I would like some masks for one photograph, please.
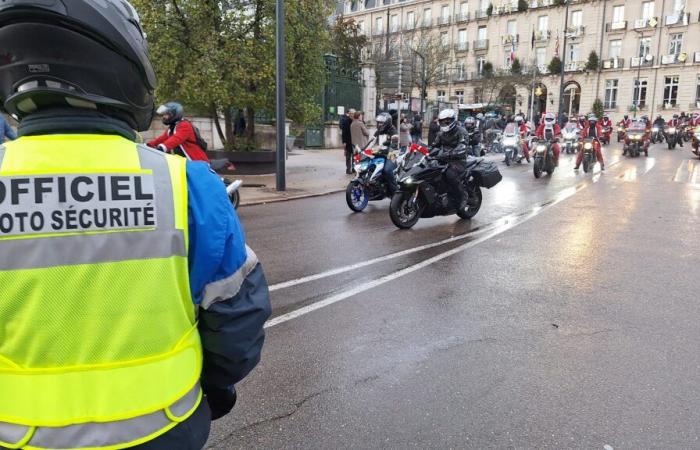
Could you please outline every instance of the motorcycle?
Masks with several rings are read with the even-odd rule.
[[[648,150],[646,146],[644,141],[645,135],[645,130],[639,129],[629,129],[626,135],[625,142],[625,149],[630,157],[639,157],[643,150],[648,157]]]
[[[663,133],[661,132],[661,128],[658,126],[653,126],[652,128],[651,143],[653,144],[658,143],[662,143],[664,139]]]
[[[426,218],[456,214],[463,219],[471,219],[477,214],[481,207],[482,201],[482,188],[490,189],[501,181],[502,177],[497,167],[492,163],[485,162],[482,158],[467,157],[465,161],[465,168],[461,180],[468,195],[466,210],[460,208],[457,200],[450,195],[449,188],[444,175],[449,163],[439,158],[435,158],[429,155],[424,155],[419,162],[399,178],[399,189],[392,198],[390,208],[390,217],[395,226],[401,229],[408,229],[414,226],[420,218]]]
[[[606,126],[602,127],[602,133],[601,142],[606,146],[610,144],[612,129],[610,126]]]
[[[617,141],[618,143],[624,140],[624,137],[626,132],[626,128],[622,125],[618,125],[617,128]]]
[[[595,150],[595,138],[585,138],[583,141],[583,158],[582,162],[584,173],[588,173],[588,172],[593,170],[597,161]]]
[[[554,156],[552,147],[552,143],[544,140],[536,140],[534,148],[534,156],[533,173],[535,178],[538,179],[541,177],[543,172],[545,172],[549,175],[553,174],[555,169]]]
[[[693,149],[693,153],[694,153],[700,157],[700,126],[694,127],[694,131],[691,145]]]
[[[688,142],[692,140],[694,135],[694,128],[688,124],[687,123],[683,125],[680,133],[684,142]]]
[[[578,151],[579,143],[578,129],[576,124],[567,124],[562,132],[562,139],[561,150],[567,154],[573,154]]]
[[[240,205],[240,189],[243,183],[242,180],[237,180],[231,181],[226,178],[220,177],[226,188],[227,195],[234,209],[238,209]],[[233,170],[236,167],[227,159],[217,159],[209,161],[211,169],[217,172],[223,169]]]
[[[503,151],[502,142],[502,138],[503,132],[499,129],[491,129],[486,132],[488,136],[488,151],[494,153],[502,153]]]
[[[349,208],[355,212],[360,212],[364,210],[370,201],[376,201],[381,200],[390,196],[388,186],[383,177],[383,170],[386,162],[386,158],[374,155],[371,146],[376,139],[371,139],[363,149],[356,146],[354,153],[354,166],[356,177],[350,181],[346,189],[346,202]]]
[[[519,131],[515,128],[506,128],[501,142],[505,156],[505,162],[507,166],[510,166],[513,161],[521,165],[523,157],[521,148]]]
[[[672,126],[666,126],[664,132],[669,150],[674,150],[678,142],[679,137],[677,128]]]

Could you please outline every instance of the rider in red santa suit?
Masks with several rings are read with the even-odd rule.
[[[558,166],[560,151],[560,147],[557,141],[560,136],[561,138],[561,128],[557,123],[553,113],[546,113],[543,120],[540,124],[536,131],[536,136],[540,139],[546,140],[552,143],[552,147],[555,166]]]
[[[597,160],[601,165],[601,170],[605,170],[605,166],[599,139],[601,138],[603,134],[602,127],[596,116],[592,115],[587,119],[588,126],[584,128],[581,135],[582,139],[590,138],[594,138],[593,145]],[[578,151],[574,170],[578,170],[583,160],[583,146],[581,146]]]

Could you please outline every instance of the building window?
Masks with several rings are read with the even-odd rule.
[[[393,0],[384,0],[383,4],[386,5],[391,5],[392,1]]]
[[[477,58],[477,70],[479,75],[481,75],[483,73],[483,69],[486,62],[485,56],[484,58],[483,56]]]
[[[398,30],[399,24],[398,19],[398,15],[392,15],[390,18],[390,32],[397,32]]]
[[[674,12],[679,13],[683,11],[685,7],[685,0],[675,0],[674,3]]]
[[[438,90],[437,93],[437,101],[440,102],[445,102],[446,98],[446,92],[443,90]]]
[[[425,8],[423,14],[423,25],[426,26],[430,26],[432,22],[432,9],[428,8]]]
[[[665,76],[664,93],[664,105],[671,105],[675,106],[677,103],[678,90],[679,82],[679,76]]]
[[[644,38],[640,38],[639,45],[639,55],[638,55],[640,58],[644,58],[646,56],[650,53],[651,43],[651,37],[646,37]]]
[[[545,34],[548,30],[548,16],[539,16],[538,19],[538,31],[543,34]]]
[[[415,13],[412,11],[407,13],[406,18],[406,27],[409,29],[413,29],[415,26]]]
[[[358,22],[358,30],[361,35],[365,34],[365,24],[364,20],[362,20]]]
[[[504,62],[503,67],[509,70],[512,65],[511,54],[511,50],[509,50],[505,52],[504,57]]]
[[[465,80],[466,78],[466,65],[465,61],[459,61],[456,68],[457,72],[456,74],[458,80]]]
[[[636,79],[634,84],[635,84],[633,92],[633,96],[634,104],[640,107],[644,107],[646,105],[647,85],[647,80],[645,79],[638,80]]]
[[[625,6],[622,5],[618,6],[614,6],[613,9],[613,16],[612,23],[619,23],[624,22],[624,7]]]
[[[481,41],[485,41],[487,38],[487,27],[485,26],[480,26],[477,31],[477,40]]]
[[[487,11],[488,7],[491,3],[491,0],[480,0],[480,11],[485,13]]]
[[[568,46],[566,58],[567,62],[574,62],[579,61],[580,47],[581,46],[577,43],[569,43]]]
[[[383,32],[383,19],[381,18],[377,18],[376,17],[375,34],[382,34]]]
[[[654,16],[654,10],[655,6],[654,1],[647,1],[642,3],[642,18],[647,20],[653,18]]]
[[[513,20],[511,20],[507,22],[507,35],[514,36],[517,34],[517,21]]]
[[[464,90],[456,90],[455,92],[455,96],[457,101],[459,104],[463,104],[464,102],[465,97],[464,96]]]
[[[462,2],[460,5],[460,13],[463,18],[467,18],[466,17],[468,13],[468,2]]]
[[[609,57],[612,59],[619,58],[621,54],[622,41],[620,40],[611,40],[609,43]]]
[[[546,66],[547,62],[546,61],[546,48],[544,47],[540,47],[536,48],[536,63],[538,67],[541,67]]]
[[[571,14],[571,27],[581,27],[582,25],[582,11],[580,10],[578,11],[573,11]]]
[[[696,98],[695,96],[696,105],[696,107],[699,102],[700,104],[700,76],[698,76],[696,82]]]
[[[443,5],[441,11],[441,16],[444,22],[442,23],[447,23],[445,22],[449,21],[449,14],[450,14],[449,10],[449,6],[445,5]]]
[[[669,42],[669,54],[673,55],[677,55],[681,53],[682,49],[683,35],[682,33],[675,33],[670,35]]]
[[[613,109],[617,107],[618,82],[617,78],[612,80],[606,80],[605,87],[605,94],[604,109]]]
[[[449,37],[448,32],[441,32],[440,35],[440,41],[443,48],[449,46]]]
[[[465,29],[460,29],[458,32],[458,42],[461,44],[465,44],[467,41],[467,30]]]

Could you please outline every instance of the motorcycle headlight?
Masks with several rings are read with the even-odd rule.
[[[537,151],[540,152],[544,152],[546,150],[546,146],[544,145],[538,145],[536,148]]]
[[[405,184],[413,184],[414,181],[412,177],[409,176],[409,177],[403,179],[401,182]]]
[[[587,141],[584,145],[584,148],[588,150],[592,149],[592,143],[588,142]]]
[[[676,128],[674,127],[672,127],[668,129],[669,134],[670,133],[674,133],[676,132]]]
[[[630,137],[634,140],[640,140],[641,138],[641,136],[639,135],[635,135],[637,134],[633,135]]]
[[[513,146],[517,145],[517,139],[515,138],[504,138],[503,141],[503,145],[506,146]]]
[[[565,139],[575,139],[575,134],[573,133],[565,133],[564,136]]]
[[[624,128],[623,127],[619,127],[618,126],[617,131],[622,132],[624,131]]]
[[[659,131],[659,128],[655,127],[653,129],[652,127],[652,132],[656,132],[655,133]]]
[[[700,132],[696,132],[695,135],[694,134],[696,140],[700,140]]]

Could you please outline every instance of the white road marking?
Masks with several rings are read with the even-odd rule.
[[[552,202],[545,206],[533,207],[528,215],[516,216],[511,220],[498,227],[496,227],[475,240],[468,242],[430,258],[372,281],[362,284],[343,292],[271,319],[265,324],[265,328],[270,328],[289,321],[325,307],[339,302],[422,269],[447,258],[464,251],[503,233],[537,216],[552,207],[574,195],[578,191],[598,181],[600,177],[599,173],[591,179],[592,183],[585,183],[565,189],[559,193]]]

